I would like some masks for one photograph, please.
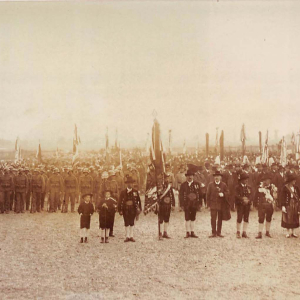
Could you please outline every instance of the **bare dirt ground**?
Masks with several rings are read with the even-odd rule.
[[[274,213],[271,231],[274,238],[254,239],[257,232],[257,211],[251,213],[249,229],[250,239],[235,239],[236,214],[232,213],[232,219],[222,225],[225,238],[209,239],[210,229],[210,213],[206,210],[197,214],[196,232],[200,239],[183,239],[185,234],[183,213],[177,212],[172,213],[169,233],[172,240],[157,241],[157,217],[152,213],[146,216],[141,216],[136,225],[135,233],[136,243],[124,243],[124,230],[122,218],[117,214],[115,225],[115,238],[111,238],[109,244],[100,244],[98,224],[98,215],[94,214],[92,218],[89,242],[85,244],[79,244],[79,214],[46,213],[34,214],[8,214],[0,215],[0,299],[7,299],[300,299],[299,281],[300,263],[300,239],[286,239],[284,231],[280,226],[281,212]]]

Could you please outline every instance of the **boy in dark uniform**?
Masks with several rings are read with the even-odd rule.
[[[249,217],[252,199],[252,190],[250,186],[248,185],[248,181],[249,175],[245,173],[241,173],[239,177],[239,183],[236,187],[235,192],[235,202],[237,210],[237,238],[241,238],[240,231],[241,233],[241,224],[243,220],[243,230],[242,237],[244,238],[248,238],[247,233],[246,233],[249,221]]]
[[[101,243],[108,243],[108,238],[110,230],[110,229],[113,225],[113,224],[115,213],[117,206],[117,202],[115,199],[111,198],[111,191],[109,190],[105,190],[104,193],[104,199],[100,202],[98,207],[99,217],[99,227],[101,230]]]
[[[169,174],[165,174],[165,181],[163,186],[163,190],[159,201],[159,210],[158,214],[160,225],[161,223],[160,230],[162,227],[163,222],[164,224],[164,230],[163,235],[160,231],[160,236],[161,236],[168,239],[170,238],[167,233],[169,222],[171,210],[173,210],[175,206],[175,198],[172,187],[172,183],[168,181],[173,178],[171,178]]]
[[[130,241],[135,242],[133,235],[134,222],[136,217],[139,213],[141,210],[141,202],[138,191],[132,187],[134,180],[130,176],[126,179],[125,183],[127,186],[127,188],[121,192],[119,201],[118,206],[118,210],[121,216],[122,215],[123,215],[126,234],[126,238],[123,242],[128,242]]]
[[[90,202],[91,200],[92,194],[84,194],[82,197],[83,201],[80,204],[78,208],[78,212],[80,215],[80,236],[81,238],[80,243],[83,243],[83,237],[86,244],[87,243],[88,231],[89,233],[91,217],[94,212],[94,207],[92,203]]]

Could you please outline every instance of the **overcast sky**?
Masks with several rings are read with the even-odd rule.
[[[225,130],[225,144],[239,142],[241,126],[245,122],[247,137],[257,142],[259,129],[265,134],[268,128],[272,138],[277,128],[280,136],[300,129],[299,107],[300,101],[300,2],[279,1],[191,2],[180,2],[44,3],[0,3],[0,112],[0,138],[15,140],[17,135],[23,140],[42,140],[46,145],[55,147],[60,137],[71,139],[75,122],[83,143],[95,140],[95,148],[104,146],[104,136],[107,125],[112,140],[117,127],[121,142],[124,146],[143,145],[152,125],[152,111],[156,109],[164,138],[171,128],[175,145],[182,145],[185,138],[188,146],[196,145],[195,138],[198,134],[203,145],[206,131],[215,139],[215,127]]]

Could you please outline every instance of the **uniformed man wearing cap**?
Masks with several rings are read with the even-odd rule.
[[[93,183],[94,192],[93,197],[95,204],[95,209],[96,211],[101,200],[101,192],[102,178],[101,169],[98,169],[98,173],[93,182],[94,184]]]
[[[237,210],[237,238],[241,238],[240,231],[241,233],[241,225],[243,220],[243,228],[242,237],[244,238],[248,238],[247,231],[249,220],[250,209],[252,200],[252,190],[251,186],[248,185],[248,181],[249,175],[245,173],[242,173],[239,177],[239,183],[236,187],[235,192],[235,199]]]
[[[16,205],[16,210],[15,208],[16,213],[24,213],[24,211],[26,207],[26,193],[28,189],[29,191],[29,184],[27,176],[25,174],[23,169],[19,169],[19,173],[18,174],[15,178],[15,185]]]
[[[69,212],[68,211],[69,203],[70,200],[71,206],[71,212],[74,213],[75,211],[75,199],[76,195],[78,192],[78,183],[77,179],[73,174],[73,169],[69,168],[71,169],[68,169],[68,174],[64,179],[64,203],[62,212],[65,213]]]
[[[33,173],[30,186],[30,191],[32,194],[31,207],[30,211],[31,213],[40,212],[41,210],[41,200],[43,189],[44,191],[45,184],[43,176],[41,176],[38,168],[36,168]]]
[[[184,210],[185,214],[185,219],[186,235],[185,239],[191,237],[195,238],[199,237],[195,233],[195,223],[197,210],[201,202],[201,188],[199,183],[194,181],[194,173],[192,170],[188,170],[185,175],[187,179],[181,184],[179,194],[179,199],[180,207]]]
[[[212,182],[208,185],[207,194],[207,204],[210,209],[211,215],[211,221],[212,233],[209,237],[213,238],[217,236],[220,237],[225,237],[221,234],[223,217],[223,212],[222,208],[226,199],[228,202],[228,195],[229,193],[227,185],[222,181],[222,173],[219,171],[215,171],[214,175],[214,182]]]
[[[62,178],[59,173],[59,169],[57,168],[55,169],[54,170],[54,174],[49,178],[47,186],[47,191],[49,195],[50,199],[50,205],[49,212],[56,212],[59,207],[59,205],[60,197],[63,192],[63,182]]]
[[[14,189],[14,183],[12,178],[10,174],[9,173],[9,169],[7,168],[4,169],[4,173],[1,177],[0,175],[0,183],[1,191],[3,195],[3,207],[1,212],[3,213],[5,209],[6,214],[7,213],[9,213],[10,209],[10,198],[11,194]]]
[[[83,175],[80,177],[79,182],[79,195],[88,194],[92,195],[93,189],[93,179],[89,174],[89,172],[87,168],[86,167],[83,171]],[[83,201],[81,198],[81,202]]]
[[[48,179],[46,172],[43,167],[40,171],[40,173],[44,180],[45,185],[43,191],[42,190],[41,201],[41,211],[44,211],[45,202],[46,194],[46,190]]]

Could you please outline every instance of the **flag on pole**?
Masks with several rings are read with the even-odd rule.
[[[15,144],[15,163],[19,161],[19,137],[17,137]]]
[[[224,132],[222,129],[220,139],[220,160],[223,161],[224,159]]]
[[[80,138],[78,135],[76,123],[75,125],[73,141],[73,151],[72,164],[73,168],[75,166],[79,163],[79,144],[81,143]],[[57,150],[57,156],[58,154],[58,148]]]
[[[108,126],[106,129],[105,142],[106,140],[105,145],[105,160],[107,164],[109,161],[109,152],[110,154],[109,147],[109,141],[108,130]]]
[[[210,134],[206,133],[206,157],[208,157],[209,153],[209,135]]]
[[[268,130],[266,134],[265,142],[262,155],[262,160],[261,158],[262,163],[267,164],[268,164],[269,155],[268,142]]]
[[[19,146],[19,160],[22,160],[21,151],[21,146]]]
[[[245,149],[246,151],[245,145],[246,137],[245,130],[245,126],[243,123],[240,136],[240,139],[242,143],[242,154],[244,157],[245,153]]]
[[[292,149],[292,154],[296,153],[295,152],[295,148],[296,140],[294,132],[293,131],[291,139]]]
[[[262,134],[260,130],[259,133],[259,153],[262,154]]]
[[[219,138],[218,129],[219,129],[217,126],[216,130],[216,134],[215,147],[215,153],[218,154],[219,152]]]
[[[168,150],[170,156],[172,152],[172,130],[169,130],[169,140],[168,141],[169,145],[169,149]]]
[[[40,142],[39,140],[38,150],[37,157],[38,160],[38,164],[41,164],[42,162],[42,154]]]
[[[296,160],[299,160],[300,158],[300,130],[297,134],[296,139]]]
[[[287,149],[286,144],[284,136],[282,139],[281,146],[280,164],[284,167],[287,165]]]
[[[186,141],[184,138],[183,151],[184,156],[185,155],[187,151],[186,146]]]

